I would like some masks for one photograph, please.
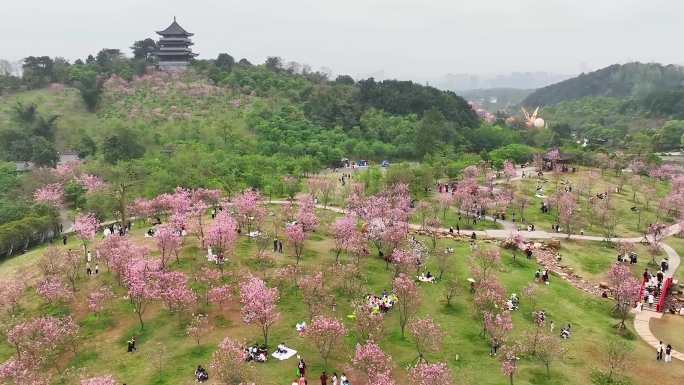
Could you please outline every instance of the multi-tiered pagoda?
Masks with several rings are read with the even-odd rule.
[[[190,38],[193,34],[186,31],[176,22],[175,16],[173,23],[163,31],[155,32],[163,37],[158,42],[158,48],[155,54],[158,60],[158,65],[161,70],[182,70],[186,69],[190,62],[197,54],[192,52],[190,46],[194,45]]]

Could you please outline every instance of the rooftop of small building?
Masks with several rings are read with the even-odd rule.
[[[156,33],[163,36],[193,36],[193,34],[188,32],[177,23],[176,18],[175,16],[174,19],[172,23],[165,30],[161,31],[157,31]]]

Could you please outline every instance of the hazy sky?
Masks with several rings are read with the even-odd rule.
[[[684,35],[684,1],[676,0],[414,0],[104,0],[3,0],[0,15],[0,57],[16,60],[29,55],[59,55],[73,59],[97,52],[102,47],[127,49],[134,40],[155,36],[154,31],[164,29],[175,15],[182,26],[194,34],[195,48],[202,58],[213,58],[220,52],[228,52],[237,59],[245,57],[256,64],[272,54],[310,65],[315,69],[327,67],[338,73],[366,75],[381,71],[391,77],[425,79],[451,73],[493,74],[520,71],[545,71],[571,74],[615,63],[635,60],[668,63],[684,63],[684,49],[681,40]]]

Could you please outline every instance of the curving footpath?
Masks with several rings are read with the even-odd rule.
[[[577,235],[567,235],[560,233],[552,233],[544,231],[520,231],[519,234],[525,239],[531,240],[552,239],[562,237],[569,240],[590,241],[604,241],[617,242],[621,241],[630,242],[640,242],[646,239],[643,237],[616,237],[605,239],[607,238],[599,236]],[[663,313],[656,312],[649,310],[644,310],[635,313],[634,326],[636,332],[647,344],[656,349],[660,341],[653,334],[650,329],[650,319],[662,319]],[[493,239],[507,239],[517,227],[515,223],[508,221],[498,221],[504,226],[504,230],[475,230],[461,229],[461,233],[471,234],[475,233],[478,238]],[[665,274],[665,278],[672,277],[679,267],[681,259],[678,253],[670,246],[663,242],[660,245],[667,255],[669,263],[669,269]],[[347,210],[342,208],[317,204],[315,208],[327,210],[342,214],[346,214]],[[675,224],[668,227],[665,231],[667,237],[674,235],[681,231],[680,224]],[[684,362],[684,353],[672,349],[672,357]],[[409,224],[410,230],[417,231],[422,229],[420,225],[413,224]],[[288,201],[275,200],[270,203],[279,205],[289,203]],[[448,233],[450,229],[443,228],[437,229],[444,233]]]

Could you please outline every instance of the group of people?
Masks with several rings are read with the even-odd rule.
[[[660,296],[665,276],[663,271],[659,270],[656,274],[651,274],[646,268],[643,274],[644,286],[646,292],[645,295],[649,307],[653,307],[656,297]]]
[[[86,254],[86,272],[87,276],[90,276],[99,274],[99,265],[96,261],[94,269],[93,270],[91,263],[93,260],[92,253],[89,249]],[[100,258],[99,257],[99,252],[97,252],[96,257]],[[71,251],[73,250],[69,249],[69,253],[73,252]]]
[[[351,179],[351,174],[349,173],[342,173],[342,174],[339,180],[342,186],[345,186],[347,181]]]
[[[378,312],[385,313],[391,309],[398,298],[394,293],[388,293],[385,289],[381,297],[369,294],[365,297],[373,312]]]
[[[265,345],[260,346],[256,344],[246,349],[248,354],[247,353],[246,361],[250,362],[251,361],[262,363],[266,362],[268,358],[268,351]]]
[[[664,346],[662,341],[659,341],[659,343],[656,349],[657,353],[657,355],[656,360],[659,361],[664,360],[665,363],[669,363],[672,362],[672,347],[669,343],[668,345]]]
[[[329,384],[328,380],[330,379],[330,385],[349,385],[351,384],[344,371],[341,376],[338,377],[338,374],[334,371],[332,377],[328,377],[327,371],[323,371],[320,377],[319,377],[321,385],[327,385]],[[292,385],[308,385],[308,381],[306,379],[306,364],[304,360],[300,356],[297,366],[297,371],[299,378],[295,378],[292,383]]]
[[[128,220],[128,223],[124,226],[121,225],[117,223],[111,225],[104,228],[103,233],[103,234],[105,238],[110,236],[111,235],[117,235],[122,236],[126,234],[131,230],[132,226],[132,222]]]
[[[630,265],[639,263],[638,262],[638,255],[634,252],[628,252],[630,253],[622,254],[618,254],[617,257],[617,262],[621,263],[624,262],[629,262]]]
[[[549,280],[549,273],[548,269],[544,269],[544,270],[537,269],[535,273],[535,281],[539,282],[543,282],[543,283],[548,285],[550,283]]]
[[[519,308],[519,299],[516,293],[512,293],[509,299],[507,300],[506,305],[507,309],[510,311],[518,310]]]

